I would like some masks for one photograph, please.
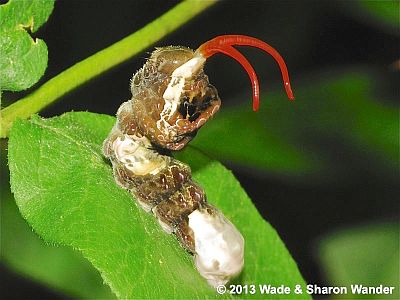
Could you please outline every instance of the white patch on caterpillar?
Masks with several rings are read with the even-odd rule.
[[[151,145],[150,141],[145,137],[138,137],[134,135],[131,136],[126,134],[122,137],[118,137],[114,141],[112,145],[113,150],[115,154],[117,160],[124,165],[124,167],[132,172],[136,175],[156,174],[167,165],[167,161],[161,156],[156,152],[148,149]]]
[[[151,212],[152,207],[153,206],[141,200],[140,200],[139,196],[137,199],[136,197],[137,202],[143,210],[147,212],[147,213]]]
[[[165,102],[162,112],[160,114],[160,120],[157,121],[157,127],[158,129],[167,133],[171,132],[172,127],[166,120],[172,117],[176,111],[180,103],[180,99],[184,89],[186,79],[192,77],[204,64],[206,60],[202,55],[198,55],[188,61],[179,67],[174,70],[171,76],[171,79],[163,95],[163,98]]]
[[[214,287],[225,284],[240,273],[243,268],[244,262],[244,240],[241,234],[231,222],[217,209],[213,209],[213,214],[209,214],[206,209],[202,210],[197,209],[188,216],[189,220],[189,227],[194,231],[195,247],[195,264],[200,274]]]
[[[152,210],[153,214],[157,217],[157,219],[162,229],[168,234],[172,234],[174,232],[174,228],[163,221],[159,218],[156,216],[158,215],[157,210],[157,206],[155,206]]]

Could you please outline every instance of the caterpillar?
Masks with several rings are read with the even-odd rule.
[[[240,63],[247,72],[251,80],[253,99],[253,111],[259,108],[259,83],[255,72],[251,65],[241,53],[232,46],[236,45],[256,47],[272,55],[279,65],[282,75],[285,89],[289,99],[294,99],[285,62],[276,50],[264,42],[252,37],[241,35],[223,35],[203,43],[196,51],[182,46],[173,46],[156,48],[142,68],[135,73],[131,81],[132,98],[121,105],[117,112],[117,121],[103,144],[103,154],[111,161],[116,182],[123,188],[131,192],[139,205],[146,211],[154,214],[163,229],[169,234],[175,234],[181,245],[193,255],[198,272],[214,287],[228,282],[242,271],[244,264],[244,239],[239,231],[221,212],[207,201],[204,190],[192,179],[190,167],[171,156],[171,151],[180,150],[192,140],[200,128],[219,110],[221,103],[217,90],[209,81],[203,69],[206,59],[218,53],[228,55]]]

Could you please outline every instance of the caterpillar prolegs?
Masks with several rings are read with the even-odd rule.
[[[134,74],[131,83],[132,98],[121,105],[117,113],[117,122],[104,143],[103,150],[105,156],[111,160],[116,181],[122,187],[129,190],[143,209],[154,214],[165,231],[176,235],[182,246],[194,255],[196,267],[200,274],[213,286],[225,284],[240,273],[244,265],[244,240],[241,234],[231,222],[216,208],[208,203],[203,189],[192,180],[190,167],[170,156],[170,150],[180,150],[194,137],[197,132],[219,109],[221,102],[215,87],[211,85],[203,70],[207,58],[217,53],[223,53],[237,60],[246,70],[251,80],[253,92],[253,109],[257,111],[259,104],[259,87],[256,75],[251,65],[232,45],[245,45],[260,48],[273,56],[279,64],[288,98],[294,99],[290,86],[287,68],[281,56],[269,45],[255,38],[239,35],[226,35],[217,37],[201,45],[196,51],[183,47],[171,47],[157,48],[141,69]]]

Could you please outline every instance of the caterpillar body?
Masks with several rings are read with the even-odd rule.
[[[251,79],[253,90],[253,109],[258,109],[258,82],[253,69],[247,61],[232,45],[245,45],[257,47],[273,55],[280,66],[289,98],[293,98],[290,87],[286,66],[279,54],[269,45],[257,39],[239,35],[218,36],[202,45],[196,51],[183,47],[166,47],[156,49],[141,69],[134,74],[131,83],[132,98],[120,106],[117,113],[117,121],[103,145],[104,155],[111,161],[116,182],[124,188],[130,191],[143,209],[154,214],[163,229],[169,234],[174,233],[183,247],[194,255],[196,268],[203,277],[214,287],[228,282],[242,271],[244,264],[244,239],[235,226],[216,208],[207,201],[204,191],[192,178],[190,167],[170,156],[170,150],[180,150],[194,137],[197,132],[219,109],[221,102],[215,87],[211,85],[203,69],[207,58],[217,53],[223,53],[236,59],[247,71]]]

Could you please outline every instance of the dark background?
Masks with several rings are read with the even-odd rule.
[[[286,61],[291,75],[293,88],[310,78],[315,78],[354,66],[368,67],[380,80],[378,93],[392,99],[398,98],[398,72],[388,71],[392,63],[399,58],[399,47],[398,32],[384,26],[375,26],[370,16],[361,14],[352,8],[353,1],[330,2],[326,1],[222,1],[159,42],[155,46],[182,45],[195,48],[203,42],[221,34],[246,34],[260,38],[278,49]],[[369,168],[364,161],[356,161],[350,167],[357,170],[351,181],[319,183],[292,181],[269,174],[251,173],[232,164],[227,163],[263,215],[276,229],[292,254],[307,282],[327,285],[326,279],[315,258],[315,244],[321,236],[336,229],[375,220],[398,220],[398,201],[399,191],[396,180],[384,178]],[[45,75],[35,87],[22,93],[4,95],[10,102],[28,93],[66,68],[134,32],[175,5],[177,1],[92,1],[86,0],[60,1],[56,2],[54,11],[46,25],[34,35],[41,38],[47,43],[49,51],[49,64]],[[83,110],[114,115],[119,105],[130,97],[129,81],[133,73],[142,66],[148,54],[145,52],[65,96],[57,103],[44,110],[40,115],[48,117],[72,110],[79,111]],[[236,104],[229,100],[237,94],[251,91],[247,76],[240,66],[227,57],[219,56],[207,64],[206,71],[211,81],[218,89],[224,107]],[[61,299],[65,297],[20,277],[1,266],[1,286],[3,295],[7,295],[7,299]],[[257,69],[262,89],[281,87],[279,72],[273,60],[256,50],[242,49],[245,55]],[[346,153],[344,148],[332,146],[331,151],[341,157],[356,155]]]

